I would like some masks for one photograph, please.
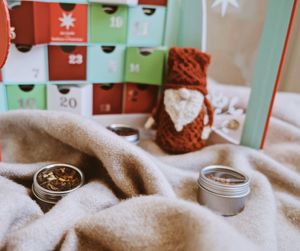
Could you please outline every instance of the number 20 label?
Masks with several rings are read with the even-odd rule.
[[[75,109],[77,106],[77,100],[74,98],[61,97],[60,100],[60,106],[64,108],[68,108]]]

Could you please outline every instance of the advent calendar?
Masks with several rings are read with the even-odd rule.
[[[83,0],[43,1],[17,1],[7,1],[13,32],[12,43],[7,61],[2,70],[3,80],[1,85],[1,111],[19,109],[42,109],[68,111],[86,116],[105,114],[138,113],[150,113],[156,104],[160,88],[163,82],[166,53],[168,48],[165,46],[164,39],[168,5],[167,1],[105,0],[87,1]]]

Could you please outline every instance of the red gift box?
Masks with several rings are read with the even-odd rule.
[[[55,81],[60,80],[86,80],[86,55],[87,51],[86,46],[57,46],[51,45],[53,46],[48,46],[48,58],[49,76],[49,80]]]
[[[142,5],[155,5],[166,6],[167,4],[167,0],[139,0],[139,4]]]
[[[94,84],[93,87],[93,114],[115,114],[122,113],[122,108],[123,88],[124,84]]]
[[[62,3],[50,3],[50,19],[51,23],[50,34],[50,40],[53,42],[87,42],[87,8],[88,8],[86,4]]]
[[[151,113],[156,104],[158,96],[159,88],[158,86],[149,85],[135,84],[127,83],[126,86],[125,94],[124,113]]]
[[[10,2],[8,3],[10,10],[9,10],[11,21],[11,25],[14,29],[16,35],[12,42],[18,44],[31,45],[35,44],[48,43],[50,39],[50,33],[49,28],[50,24],[49,19],[49,4],[41,2]]]

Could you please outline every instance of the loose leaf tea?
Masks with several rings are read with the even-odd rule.
[[[81,179],[80,174],[75,170],[71,168],[62,166],[61,167],[57,167],[44,170],[40,172],[37,176],[37,180],[39,185],[44,188],[53,191],[66,191],[71,190],[75,188],[80,185]]]
[[[235,175],[222,172],[215,173],[214,172],[206,174],[206,177],[209,178],[209,179],[219,183],[231,185],[237,184],[241,184],[245,182],[245,178],[240,176],[237,176]]]
[[[114,127],[116,128],[109,127],[108,129],[112,131],[118,135],[121,136],[128,136],[135,135],[137,134],[137,130],[132,128],[122,127]]]

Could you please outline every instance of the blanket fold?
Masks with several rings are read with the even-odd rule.
[[[64,113],[40,111],[17,111],[0,115],[0,139],[4,158],[0,165],[0,250],[42,250],[121,250],[147,250],[152,251],[163,250],[199,250],[203,251],[244,250],[300,250],[300,117],[295,115],[295,110],[299,109],[300,97],[292,95],[290,101],[285,94],[279,96],[275,107],[265,151],[257,151],[245,147],[226,144],[209,145],[200,151],[183,155],[166,155],[150,140],[145,140],[141,144],[146,150],[126,142],[94,121],[84,118]],[[251,177],[251,192],[243,212],[233,217],[223,217],[200,205],[196,202],[197,188],[197,179],[201,168],[215,164],[227,165],[240,169]],[[52,162],[68,163],[79,167],[86,175],[86,184],[60,201],[47,213],[43,213],[31,194],[32,175],[41,167]],[[247,96],[248,90],[222,87],[222,92],[237,93],[242,98]],[[239,104],[243,108],[243,102]]]

